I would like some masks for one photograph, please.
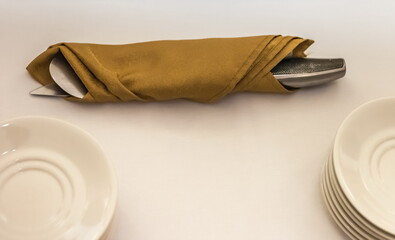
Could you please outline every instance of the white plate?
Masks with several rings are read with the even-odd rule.
[[[327,180],[327,163],[326,163],[322,173],[321,185],[321,189],[327,209],[336,223],[340,228],[345,233],[352,239],[355,240],[362,239],[362,236],[355,230],[349,225],[348,225],[343,216],[341,216],[337,209],[335,204],[329,192],[329,188]]]
[[[344,220],[343,221],[344,226],[348,227],[349,231],[351,228],[354,232],[354,236],[357,236],[358,239],[374,240],[377,238],[375,238],[368,232],[367,232],[365,228],[361,228],[359,224],[355,222],[353,218],[349,216],[344,207],[339,201],[338,195],[336,195],[336,194],[330,179],[329,171],[330,165],[329,167],[330,162],[327,162],[327,169],[325,175],[326,185],[327,191],[329,198],[333,205],[335,210],[335,214],[337,214],[339,219],[340,218]]]
[[[116,180],[113,168],[94,139],[80,129],[70,124],[56,119],[37,117],[26,117],[7,121],[0,124],[0,239],[15,240],[37,239],[42,240],[99,239],[105,232],[111,221],[115,209],[117,194]]]
[[[328,174],[331,187],[336,196],[338,202],[343,208],[346,215],[362,229],[367,232],[376,239],[382,239],[395,240],[395,236],[388,233],[378,228],[367,220],[357,212],[345,196],[339,185],[338,181],[333,168],[333,160],[332,155],[328,161],[327,174]]]
[[[356,209],[359,212],[369,221],[385,231],[395,235],[395,121],[395,98],[386,98],[367,103],[353,111],[344,121],[339,129],[334,143],[333,162],[336,175],[340,185],[347,198]]]

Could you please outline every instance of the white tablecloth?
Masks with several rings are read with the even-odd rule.
[[[246,1],[226,0],[208,1],[130,1],[102,0],[96,1],[0,0],[0,120],[29,115],[48,116],[63,119],[84,129],[96,138],[115,167],[119,184],[119,202],[111,238],[115,240],[231,240],[291,239],[316,240],[348,239],[329,216],[320,193],[320,174],[338,127],[347,114],[362,103],[377,98],[395,95],[394,58],[395,26],[394,1]],[[30,61],[52,44],[65,41],[119,44],[162,39],[174,39],[245,36],[265,34],[296,35],[317,40],[308,52],[310,57],[344,57],[348,67],[346,77],[332,84],[299,91],[290,95],[260,94],[245,93],[235,94],[215,104],[202,104],[181,100],[159,103],[83,104],[68,102],[60,99],[29,96],[28,92],[39,86],[28,74],[25,68]]]

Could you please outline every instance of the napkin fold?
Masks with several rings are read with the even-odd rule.
[[[312,40],[289,36],[264,35],[260,36],[233,38],[217,38],[190,40],[171,40],[146,42],[122,45],[106,45],[83,43],[61,43],[51,46],[28,65],[27,69],[34,79],[44,85],[51,83],[53,80],[49,72],[49,64],[57,53],[61,52],[89,92],[81,99],[70,97],[65,98],[68,100],[84,102],[149,101],[161,101],[180,98],[207,103],[217,101],[231,93],[244,91],[253,92],[287,93],[292,92],[279,83],[269,71],[290,53],[295,57],[305,57],[304,51],[312,44]]]

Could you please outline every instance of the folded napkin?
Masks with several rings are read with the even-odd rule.
[[[60,51],[67,60],[89,92],[81,99],[67,96],[67,100],[88,102],[143,101],[161,101],[180,98],[201,102],[214,102],[231,93],[243,91],[260,92],[287,93],[291,91],[283,87],[273,76],[269,71],[291,52],[296,57],[305,57],[304,51],[314,42],[312,40],[289,36],[280,36],[269,35],[261,36],[234,38],[218,38],[191,40],[178,40],[158,41],[119,45],[105,45],[81,43],[61,43],[51,46],[44,52],[32,61],[27,68],[33,78],[44,85],[53,82],[49,72],[49,65],[54,56]]]

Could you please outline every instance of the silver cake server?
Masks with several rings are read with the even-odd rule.
[[[79,78],[70,65],[61,53],[57,53],[49,65],[49,71],[52,78],[54,82],[44,86],[38,88],[31,91],[30,94],[34,95],[47,96],[53,96],[62,97],[73,96],[79,98],[83,98],[86,93],[88,92],[84,85]]]
[[[302,88],[320,85],[333,81],[345,76],[346,70],[345,60],[341,58],[331,59],[307,58],[294,58],[290,57],[283,60],[271,70],[273,75],[280,83],[289,88]],[[32,95],[64,97],[69,96],[73,96],[81,99],[87,92],[87,90],[72,68],[62,54],[58,53],[51,62],[49,67],[50,73],[55,83],[53,83],[40,87],[30,92]]]

